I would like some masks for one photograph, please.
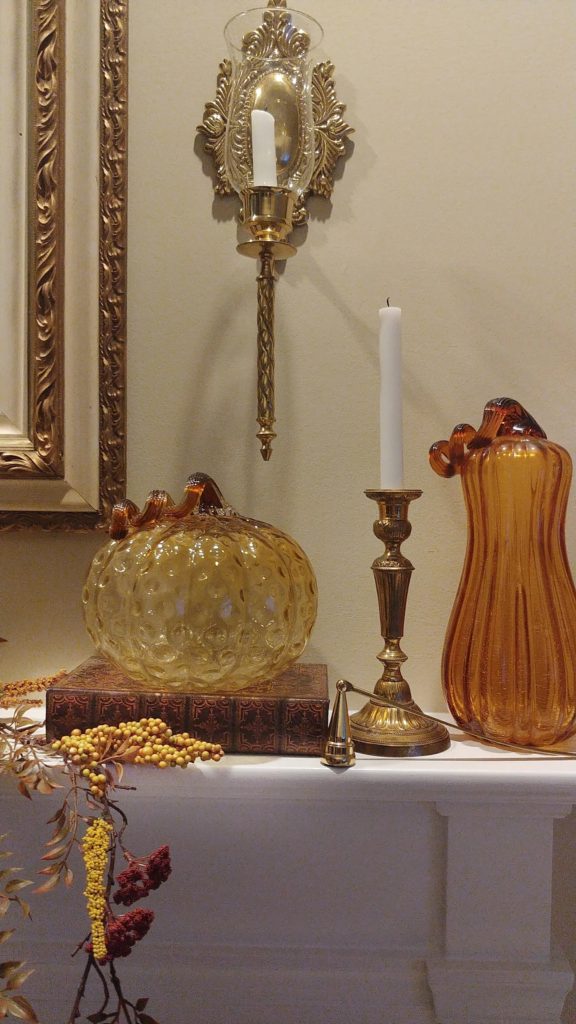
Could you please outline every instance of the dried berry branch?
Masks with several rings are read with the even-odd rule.
[[[48,822],[54,826],[41,859],[47,863],[38,872],[47,878],[33,892],[46,893],[62,882],[71,886],[74,877],[69,862],[73,850],[81,849],[87,873],[86,897],[92,932],[79,943],[72,956],[84,950],[86,959],[67,1024],[76,1024],[81,1018],[89,974],[94,973],[103,988],[100,1008],[83,1018],[93,1024],[158,1024],[147,1011],[147,997],[132,1002],[126,997],[116,967],[116,959],[130,955],[133,948],[147,933],[155,917],[151,910],[140,907],[118,915],[114,908],[120,905],[127,907],[145,898],[167,880],[171,871],[169,849],[166,844],[144,857],[136,857],[123,843],[129,819],[114,797],[116,790],[131,788],[121,785],[125,764],[149,765],[156,768],[186,767],[197,759],[219,761],[224,754],[221,746],[193,739],[188,733],[175,734],[159,719],[143,719],[138,722],[120,723],[118,727],[102,725],[82,732],[78,729],[52,744],[51,753],[63,759],[62,771],[69,783],[61,804]],[[9,717],[0,717],[0,772],[14,776],[19,792],[29,800],[33,791],[49,795],[63,786],[55,780],[53,770],[48,767],[39,725],[27,717],[25,705],[18,705]],[[0,1020],[8,1016],[38,1024],[34,1009],[18,991],[32,971],[19,961],[0,961]],[[29,905],[18,893],[33,882],[19,877],[15,867],[0,868],[0,917],[4,916],[13,904],[17,904],[25,917],[30,915]],[[23,700],[26,689],[42,688],[36,680],[14,684],[11,699]],[[9,941],[15,929],[0,930],[0,944]],[[121,855],[128,865],[115,877],[117,857]],[[3,851],[0,858],[10,857],[10,851]]]

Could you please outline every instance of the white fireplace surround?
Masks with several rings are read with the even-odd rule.
[[[576,1020],[573,962],[576,952],[576,761],[503,753],[462,739],[443,755],[409,760],[358,758],[355,768],[330,770],[313,759],[227,756],[222,762],[176,771],[129,770],[126,781],[137,791],[123,793],[121,802],[129,817],[128,845],[138,855],[169,842],[175,870],[150,903],[158,916],[148,936],[121,968],[133,996],[150,995],[149,1013],[173,1024],[312,1024],[570,1024]],[[2,951],[36,965],[26,987],[44,1024],[61,1024],[72,1003],[82,964],[68,955],[86,931],[80,862],[74,888],[34,898],[32,923],[19,925],[17,935]],[[0,789],[0,822],[29,877],[38,860],[56,799],[37,796],[30,805],[2,778]]]

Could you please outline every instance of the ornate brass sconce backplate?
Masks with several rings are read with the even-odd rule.
[[[292,219],[292,226],[303,225],[308,220],[307,200],[310,195],[318,195],[330,199],[334,186],[334,172],[338,160],[345,153],[345,137],[354,131],[344,118],[345,105],[337,101],[336,90],[333,76],[335,68],[331,61],[317,63],[313,71],[312,82],[312,98],[315,133],[315,162],[311,182],[296,202]],[[214,101],[206,103],[203,120],[197,130],[206,137],[205,150],[213,156],[216,172],[214,190],[217,195],[232,195],[234,191],[227,174],[224,158],[225,137],[229,111],[232,80],[232,65],[230,60],[224,59],[219,66],[216,97]],[[289,38],[283,31],[281,8],[286,8],[286,0],[270,0],[267,7],[272,8],[270,17],[262,27],[257,40],[258,54],[266,55],[276,46],[282,54],[290,55]]]

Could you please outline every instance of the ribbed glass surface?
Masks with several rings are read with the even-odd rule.
[[[153,690],[161,685],[171,689],[235,687],[270,678],[284,670],[303,651],[316,617],[317,601],[316,581],[310,562],[295,541],[273,527],[237,516],[195,514],[183,521],[160,524],[134,532],[122,540],[111,540],[94,558],[83,593],[86,626],[96,647],[120,666],[124,671]]]
[[[576,596],[565,549],[564,520],[571,477],[571,458],[563,448],[542,438],[523,436],[496,437],[488,446],[468,452],[460,468],[468,518],[468,544],[462,576],[447,632],[443,655],[443,681],[448,705],[459,724],[490,737],[523,744],[540,745],[560,740],[576,731]]]
[[[227,174],[234,189],[241,194],[253,184],[253,169],[251,113],[254,109],[267,111],[274,117],[277,185],[301,194],[307,187],[314,171],[315,151],[315,135],[312,94],[313,49],[322,39],[322,27],[310,16],[286,8],[255,8],[237,15],[229,21],[225,30],[232,66],[232,80],[225,138],[225,162]]]

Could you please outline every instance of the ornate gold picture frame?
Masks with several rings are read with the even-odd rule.
[[[12,361],[22,367],[22,412],[20,428],[0,413],[0,530],[33,525],[48,529],[92,529],[125,493],[126,458],[125,370],[126,366],[127,37],[129,0],[105,0],[89,5],[66,5],[66,0],[13,0],[14,45],[25,43],[28,53],[21,91],[27,94],[25,131],[14,118],[12,136],[26,135],[25,214],[22,279],[28,297],[23,302],[21,354]],[[89,147],[83,138],[74,139],[76,129],[91,134]],[[91,149],[94,166],[90,166],[86,150]],[[65,81],[74,85],[64,97]],[[74,75],[85,74],[85,80],[75,82]],[[93,223],[92,236],[85,225]]]

